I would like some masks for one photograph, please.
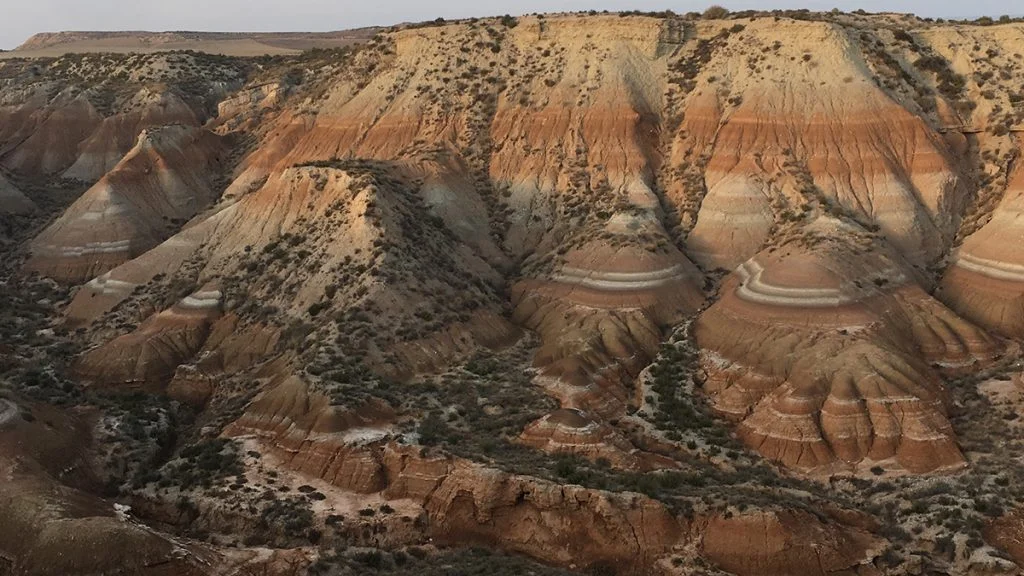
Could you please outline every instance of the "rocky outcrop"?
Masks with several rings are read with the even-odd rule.
[[[673,468],[676,464],[671,459],[640,451],[620,432],[608,424],[591,419],[579,410],[573,409],[559,409],[528,425],[519,437],[519,441],[525,445],[554,454],[564,453],[578,455],[595,462],[605,462],[616,468],[626,470],[648,470]]]
[[[826,236],[795,241],[762,253],[747,261],[723,284],[720,300],[699,318],[695,332],[707,378],[704,387],[717,411],[738,421],[740,437],[764,455],[794,467],[807,469],[890,460],[910,471],[921,472],[960,466],[965,464],[946,416],[947,397],[933,365],[952,371],[975,369],[1000,352],[1001,344],[927,295],[913,280],[897,257],[876,246],[858,250],[865,237],[852,236],[840,226],[821,220],[814,229],[829,231]]]
[[[773,576],[787,576],[795,573],[818,576],[845,574],[877,574],[873,565],[864,562],[865,550],[880,551],[879,540],[866,531],[824,522],[817,517],[806,512],[756,512],[728,518],[716,517],[709,521],[701,537],[701,552],[719,567],[733,574]]]
[[[378,493],[388,500],[419,502],[426,514],[426,533],[437,542],[455,545],[480,544],[516,551],[554,564],[584,568],[616,567],[618,574],[649,574],[658,559],[686,546],[695,545],[710,559],[742,575],[754,576],[763,564],[778,573],[830,574],[868,562],[876,551],[878,541],[861,526],[838,519],[818,519],[799,513],[783,512],[693,519],[675,516],[664,504],[637,493],[614,493],[506,473],[483,465],[396,442],[390,423],[395,415],[384,405],[369,405],[359,410],[347,410],[334,405],[295,376],[274,383],[250,405],[245,414],[224,431],[228,436],[255,436],[288,467],[344,489],[363,494]],[[758,525],[758,537],[741,536],[743,554],[731,558],[724,552],[737,546],[737,535]],[[813,546],[821,546],[822,562],[818,562],[812,554]],[[550,418],[568,420],[570,415],[557,413]]]
[[[33,256],[27,267],[63,281],[80,282],[105,272],[145,252],[165,239],[178,227],[209,205],[216,197],[215,183],[218,177],[220,160],[227,148],[221,138],[202,129],[181,126],[142,131],[134,148],[105,176],[37,237],[33,243]]]
[[[472,543],[497,545],[561,565],[593,566],[610,565],[618,567],[624,574],[641,573],[682,538],[686,531],[685,522],[673,517],[661,504],[639,495],[606,493],[575,486],[564,486],[503,473],[458,460],[419,457],[416,449],[389,448],[384,455],[390,483],[385,493],[392,498],[411,498],[422,502],[430,518],[430,532],[437,539],[450,543]]]
[[[280,334],[276,329],[257,324],[243,325],[236,314],[228,312],[213,321],[201,349],[193,354],[191,361],[178,365],[165,391],[169,398],[188,404],[197,409],[202,409],[217,396],[221,385],[232,376],[253,368],[266,361],[273,359]]]
[[[443,457],[424,457],[417,448],[389,445],[383,453],[389,484],[384,493],[388,498],[409,498],[422,502],[430,520],[429,531],[436,540],[453,543],[475,542],[515,550],[554,564],[594,568],[614,566],[619,574],[649,574],[658,558],[695,540],[706,557],[739,575],[772,574],[836,574],[868,563],[881,542],[865,530],[833,520],[821,520],[801,514],[771,513],[689,519],[675,517],[660,503],[638,494],[617,494],[575,486],[563,486],[531,478],[508,474],[464,461]],[[816,540],[801,540],[813,535]]]

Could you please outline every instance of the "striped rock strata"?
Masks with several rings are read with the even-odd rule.
[[[559,409],[528,425],[518,439],[521,443],[550,453],[566,453],[579,455],[593,461],[605,461],[616,469],[645,471],[659,469],[673,468],[675,464],[671,459],[644,452],[638,449],[620,432],[608,424],[588,418],[583,412],[573,409]]]
[[[216,197],[214,181],[220,170],[218,164],[227,147],[220,137],[201,129],[182,126],[169,126],[140,133],[135,147],[112,170],[91,188],[35,239],[29,268],[63,281],[80,282],[103,273],[139,255],[163,241],[180,225],[208,206]]]
[[[0,63],[0,166],[28,178],[68,178],[92,183],[111,170],[134,145],[141,131],[165,125],[179,124],[197,127],[208,119],[217,102],[232,87],[240,87],[240,76],[235,63],[221,59],[211,63],[200,55],[179,53],[156,55],[72,55],[46,60],[5,60]]]
[[[917,473],[965,465],[946,414],[948,400],[939,373],[975,370],[999,353],[1002,345],[977,327],[955,315],[921,289],[899,259],[876,246],[868,249],[829,223],[828,241],[792,242],[759,254],[739,267],[723,284],[720,300],[699,318],[695,331],[707,377],[704,387],[717,411],[739,422],[739,433],[743,440],[766,456],[803,470],[855,467],[881,461]]]

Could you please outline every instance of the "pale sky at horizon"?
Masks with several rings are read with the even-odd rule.
[[[586,10],[672,10],[678,13],[702,10],[714,2],[732,10],[798,8],[825,11],[835,7],[848,11],[862,9],[873,12],[886,11],[912,12],[922,16],[953,18],[972,18],[985,15],[996,17],[1003,14],[1024,15],[1024,8],[1018,0],[975,0],[971,2],[944,0],[709,0],[504,0],[443,0],[432,2],[417,0],[379,0],[373,1],[327,0],[4,0],[6,6],[0,10],[0,49],[13,49],[34,33],[70,30],[134,30],[247,31],[325,31],[446,18]]]

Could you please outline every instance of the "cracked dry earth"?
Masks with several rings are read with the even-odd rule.
[[[539,574],[784,575],[1017,574],[1024,565],[1024,444],[1019,432],[1024,384],[1024,248],[1019,241],[1024,175],[1018,160],[1024,123],[1024,24],[934,23],[904,14],[735,13],[718,19],[662,14],[554,14],[409,25],[344,38],[345,47],[257,58],[176,51],[0,59],[0,241],[4,303],[0,352],[0,574]],[[42,37],[31,45],[109,45],[111,35]]]

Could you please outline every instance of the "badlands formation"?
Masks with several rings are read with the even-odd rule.
[[[0,332],[0,519],[0,574],[475,574],[758,575],[1015,574],[1024,569],[1024,429],[1023,169],[1019,165],[1024,116],[1024,23],[941,22],[894,14],[710,11],[705,14],[556,14],[425,23],[319,39],[339,48],[310,50],[303,35],[262,35],[278,56],[229,56],[172,49],[254,41],[230,35],[66,33],[39,37],[0,60],[0,232],[5,310]]]

